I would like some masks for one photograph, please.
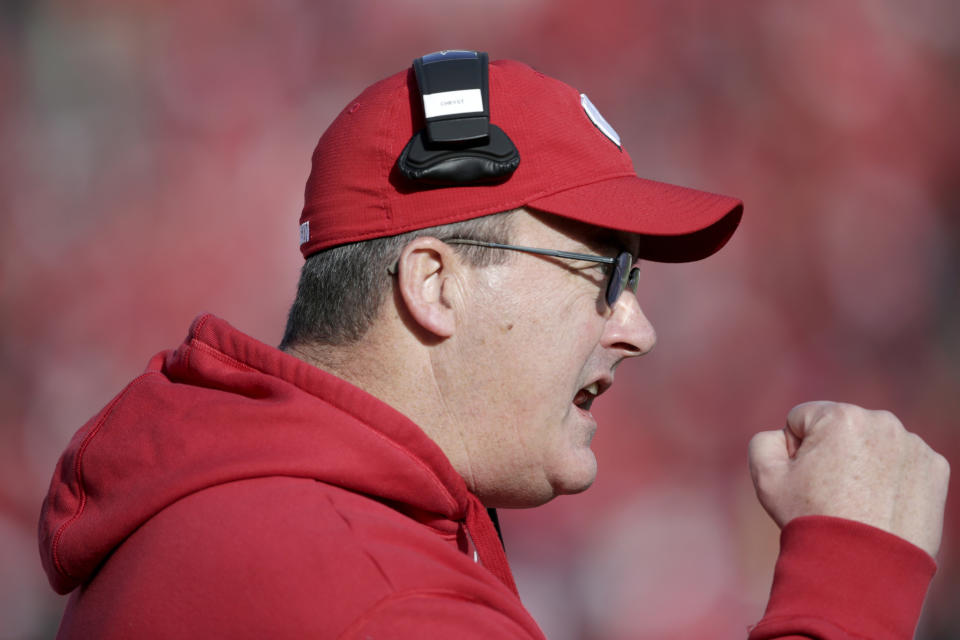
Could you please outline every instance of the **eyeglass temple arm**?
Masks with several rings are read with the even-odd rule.
[[[519,251],[547,256],[589,261],[608,264],[613,264],[617,262],[616,258],[577,253],[555,250],[535,248],[523,246],[511,245],[468,239],[450,239],[443,241],[449,244],[460,244]]]

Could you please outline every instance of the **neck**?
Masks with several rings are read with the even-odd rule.
[[[439,446],[455,469],[464,479],[471,490],[476,487],[470,464],[466,436],[457,417],[449,410],[431,358],[433,347],[424,345],[409,335],[375,324],[361,340],[345,345],[307,344],[288,347],[286,352],[312,365],[331,373],[371,394],[405,415]]]

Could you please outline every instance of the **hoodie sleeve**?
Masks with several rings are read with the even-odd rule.
[[[787,638],[901,640],[913,637],[929,583],[936,570],[935,562],[925,551],[894,535],[855,521],[822,516],[810,516],[793,520],[782,530],[780,554],[776,566],[770,598],[764,617],[751,631],[749,640],[769,640]]]

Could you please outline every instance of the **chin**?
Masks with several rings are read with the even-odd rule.
[[[595,473],[590,478],[566,483],[557,487],[555,491],[555,495],[572,495],[580,493],[587,490],[593,483],[595,479]]]
[[[542,505],[560,495],[569,495],[583,492],[593,484],[597,473],[597,462],[591,449],[587,448],[584,452],[566,459],[549,469],[541,468],[527,476],[514,476],[513,481],[498,485],[498,489],[493,491],[479,491],[477,494],[485,506],[496,508],[530,508]]]
[[[551,484],[553,488],[554,495],[571,495],[583,492],[594,483],[597,473],[597,463],[592,451],[588,449],[585,458],[576,463],[567,465],[552,479]]]
[[[526,487],[514,487],[512,491],[502,491],[478,496],[485,506],[494,508],[515,509],[531,508],[540,506],[561,495],[569,495],[582,492],[591,486],[595,477],[595,473],[586,474],[582,477],[566,477]]]

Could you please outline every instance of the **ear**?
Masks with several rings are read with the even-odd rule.
[[[462,264],[450,246],[433,237],[419,237],[407,244],[402,251],[397,264],[397,284],[400,295],[412,319],[425,330],[441,338],[447,338],[453,335],[456,327],[456,315],[452,301],[460,282],[457,274]]]

